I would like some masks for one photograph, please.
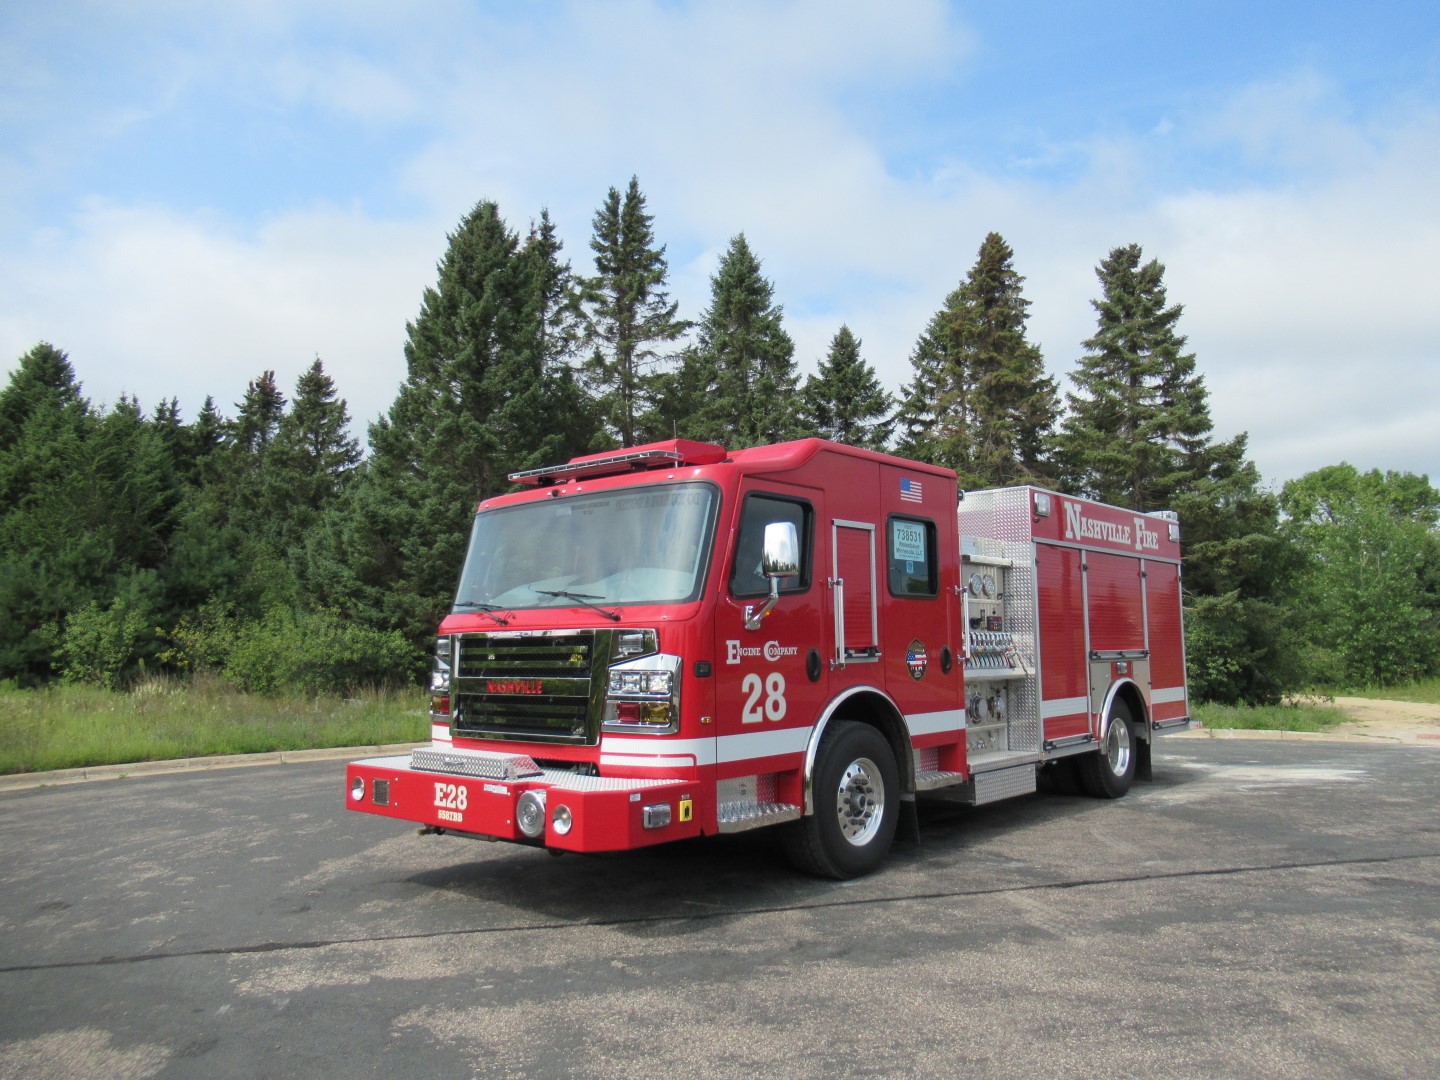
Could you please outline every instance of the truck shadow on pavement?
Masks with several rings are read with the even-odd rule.
[[[1092,827],[1083,823],[1091,817],[1133,813],[1145,791],[1193,782],[1186,770],[1156,767],[1154,780],[1139,784],[1130,798],[1109,802],[1065,793],[1047,782],[1038,793],[977,808],[922,795],[913,816],[903,815],[888,862],[873,876],[842,882],[805,876],[789,865],[775,830],[689,840],[618,854],[553,856],[539,849],[497,843],[479,845],[479,859],[467,841],[436,838],[435,842],[455,844],[453,864],[416,873],[403,880],[419,889],[458,897],[513,913],[506,926],[608,925],[638,937],[683,936],[761,912],[837,906],[964,886],[974,875],[963,871],[967,863],[989,866],[1022,865],[1024,852],[1061,834]]]

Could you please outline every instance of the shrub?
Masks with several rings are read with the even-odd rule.
[[[160,636],[154,625],[155,611],[144,581],[135,580],[106,606],[94,600],[66,616],[57,649],[63,681],[96,685],[115,690],[145,664],[146,659],[154,655]]]
[[[239,625],[223,669],[226,680],[247,691],[271,693],[286,690],[297,690],[312,694],[345,692],[359,687],[396,684],[405,680],[415,665],[414,650],[397,631],[381,631],[344,620],[333,611],[297,612],[279,609],[270,611],[261,622]]]

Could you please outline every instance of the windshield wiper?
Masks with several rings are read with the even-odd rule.
[[[475,601],[458,601],[453,605],[455,609],[469,609],[476,610],[490,618],[500,625],[508,625],[510,619],[494,614],[501,609],[498,605]]]
[[[605,599],[600,595],[579,593],[566,590],[556,590],[532,589],[538,594],[561,598],[577,600],[585,606],[597,611],[614,621],[618,622],[622,620],[619,613],[600,606],[591,601]]]

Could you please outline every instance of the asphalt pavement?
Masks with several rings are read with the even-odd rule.
[[[797,876],[765,832],[605,857],[550,857],[542,851],[435,836],[344,809],[343,765],[335,759],[168,772],[0,791],[0,1077],[581,1076],[585,1077],[1084,1076],[1440,1076],[1440,1038],[1432,1018],[1440,985],[1440,836],[1434,754],[1427,749],[1323,741],[1187,738],[1161,741],[1153,780],[1113,803],[1047,792],[981,808],[923,801],[920,842],[903,841],[880,874],[843,884]]]

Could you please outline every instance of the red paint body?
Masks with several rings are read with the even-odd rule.
[[[436,767],[418,768],[405,756],[354,762],[347,775],[351,808],[448,831],[577,851],[611,851],[793,819],[812,810],[805,791],[821,733],[837,717],[873,722],[888,734],[905,789],[968,783],[977,768],[967,741],[967,685],[1011,688],[1004,709],[1036,712],[1035,745],[1007,752],[1033,767],[1063,752],[1053,741],[1100,737],[1107,698],[1133,684],[1147,738],[1156,723],[1185,724],[1184,660],[1180,613],[1179,548],[1169,521],[1022,487],[959,497],[953,471],[815,439],[735,451],[681,440],[576,459],[566,466],[517,477],[531,487],[481,503],[479,517],[539,503],[548,510],[604,504],[608,521],[625,521],[630,503],[681,507],[699,492],[710,506],[700,583],[690,600],[658,603],[549,598],[540,606],[455,611],[438,628],[452,664],[433,700],[454,701],[455,715],[432,714]],[[759,554],[744,526],[748,508],[797,519],[804,573],[785,581],[778,602],[754,631],[745,621],[767,598],[753,587]],[[1004,528],[1006,597],[969,599],[961,533],[993,543],[972,508],[991,498],[1032,510],[1038,493],[1049,499],[1049,515],[1018,514]],[[671,671],[669,727],[635,723],[640,707],[604,711],[607,661],[626,667],[629,647],[645,671]],[[526,792],[544,793],[544,832],[527,839],[517,824],[517,808]],[[445,754],[468,769],[529,758],[535,774],[485,779],[444,762]],[[975,653],[976,610],[982,628],[996,626],[994,668],[980,670]],[[568,729],[543,711],[563,693],[587,694]],[[533,710],[539,738],[512,732],[506,709]],[[1102,655],[1137,653],[1100,677]],[[1012,719],[1011,745],[1031,739]],[[528,657],[515,670],[502,669],[511,653]],[[569,831],[554,827],[560,806]]]

